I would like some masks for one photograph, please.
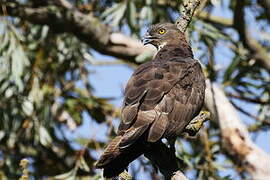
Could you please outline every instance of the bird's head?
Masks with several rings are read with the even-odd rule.
[[[158,23],[160,24],[153,25],[148,29],[146,34],[143,38],[143,43],[144,45],[149,44],[151,44],[155,46],[158,50],[165,46],[166,45],[179,43],[179,41],[184,40],[185,42],[185,38],[183,34],[174,24],[170,23]]]

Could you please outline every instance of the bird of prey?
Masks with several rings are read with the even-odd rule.
[[[192,119],[198,115],[203,105],[205,90],[205,79],[199,62],[193,58],[193,53],[191,48],[187,42],[183,33],[174,24],[168,23],[161,23],[151,26],[148,30],[146,35],[143,40],[144,44],[153,44],[158,50],[156,56],[151,60],[139,66],[135,71],[129,80],[125,89],[124,98],[121,114],[121,122],[116,137],[109,143],[104,152],[96,164],[96,168],[104,168],[103,177],[115,177],[127,168],[128,164],[144,153],[151,144],[156,142],[163,138],[170,140],[180,135]]]

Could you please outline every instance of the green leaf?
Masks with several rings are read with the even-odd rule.
[[[153,23],[154,17],[152,8],[147,6],[144,6],[141,10],[139,16],[141,20],[145,20],[144,19],[148,20],[150,24]]]
[[[4,34],[1,38],[0,40],[4,42],[0,49],[0,54],[2,54],[2,58],[1,56],[0,61],[1,66],[0,67],[1,79],[10,80],[10,82],[15,83],[20,93],[24,88],[23,77],[25,69],[30,65],[28,58],[25,53],[22,47],[21,43],[24,39],[11,24],[8,24],[5,29]]]
[[[236,70],[236,66],[240,63],[241,60],[242,59],[237,56],[235,56],[231,63],[226,70],[223,77],[223,83],[225,83],[225,82],[233,79],[232,75],[235,70]]]
[[[51,146],[52,142],[52,139],[48,132],[46,128],[42,126],[39,127],[40,142],[43,146],[47,147]]]
[[[1,43],[0,44],[0,54],[1,52],[1,51],[5,50],[8,45],[9,41],[9,38],[8,33],[4,33],[3,36],[0,36]]]
[[[136,10],[137,12],[135,4],[132,0],[130,0],[128,4],[128,12],[127,10],[128,16],[128,21],[131,27],[134,28],[137,26],[136,15]]]
[[[102,13],[100,17],[101,19],[105,18],[114,12],[118,9],[120,9],[118,8],[122,5],[119,3],[118,5],[117,3],[115,4],[110,8],[107,9]]]
[[[103,178],[101,174],[96,174],[96,175],[91,177],[91,180],[101,180]]]
[[[0,134],[0,142],[5,135],[5,131],[2,131],[1,129]]]
[[[90,172],[90,169],[85,160],[83,156],[80,156],[79,162],[80,160],[79,164],[79,168],[80,168],[85,171],[88,172]]]
[[[30,101],[29,100],[25,100],[22,105],[22,109],[24,113],[28,116],[29,116],[33,113],[34,109],[33,103]]]
[[[153,57],[153,52],[151,52],[147,51],[139,55],[135,58],[135,61],[140,63],[145,62],[149,60]]]
[[[75,180],[76,178],[77,168],[76,167],[74,168],[70,171],[69,172],[54,176],[54,180],[55,179],[64,180],[62,179],[67,180]]]
[[[109,10],[102,15],[102,17],[105,16],[105,21],[104,19],[105,23],[111,24],[109,25],[113,27],[118,27],[120,23],[120,22],[123,18],[126,10],[127,8],[127,3],[126,2],[120,3],[115,6],[117,7],[113,6],[112,9],[113,10]],[[109,14],[108,11],[111,12]]]

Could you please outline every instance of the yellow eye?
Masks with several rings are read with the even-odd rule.
[[[163,29],[161,29],[157,32],[160,34],[164,34],[166,31]]]

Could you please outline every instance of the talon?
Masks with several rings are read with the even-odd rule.
[[[191,136],[195,136],[200,129],[203,125],[203,123],[210,119],[210,112],[206,111],[201,111],[198,116],[197,115],[194,119],[193,118],[190,122],[186,127],[184,131],[185,132],[186,132]]]

